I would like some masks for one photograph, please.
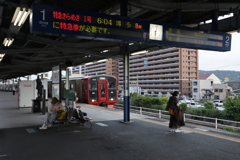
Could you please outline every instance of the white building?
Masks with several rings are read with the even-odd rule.
[[[226,97],[231,95],[232,91],[232,87],[228,86],[228,84],[213,84],[214,92],[213,99],[215,99],[224,100]]]
[[[215,74],[211,73],[206,73],[208,74],[199,74],[199,79],[202,80],[200,79],[205,80],[212,80],[213,82],[213,84],[221,84],[222,82],[221,81]]]
[[[197,80],[192,80],[192,93],[193,98],[197,101],[204,99],[211,100],[215,99],[224,100],[227,96],[231,95],[232,89],[231,87],[226,84],[221,83],[221,81],[217,76],[212,73],[208,73],[210,74],[199,74],[199,79]]]
[[[209,79],[205,80],[201,79],[199,81],[199,79],[197,80],[192,80],[192,96],[196,101],[200,101],[202,99],[211,99],[211,96],[214,94],[213,89],[213,80]]]

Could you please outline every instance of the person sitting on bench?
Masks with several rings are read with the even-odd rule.
[[[57,117],[57,111],[61,110],[65,110],[65,106],[64,108],[63,106],[56,97],[53,97],[51,103],[52,104],[49,109],[49,111],[45,114],[44,118],[44,122],[42,126],[43,127],[38,128],[42,130],[47,129],[47,127],[51,127],[52,125],[53,120]]]

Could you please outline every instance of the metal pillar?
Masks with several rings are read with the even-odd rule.
[[[42,102],[42,114],[44,115],[46,112],[46,91],[47,90],[43,89]]]
[[[125,44],[125,45],[121,47],[121,53],[123,53],[123,57],[124,73],[124,122],[129,122],[130,120],[130,106],[129,87],[129,54],[127,50],[128,44]],[[127,17],[127,4],[128,0],[121,0],[120,5],[120,12],[121,16]]]
[[[70,89],[69,76],[69,68],[67,68],[66,71],[66,90],[69,90]]]
[[[175,20],[174,18],[174,24],[179,25],[181,25],[181,10],[177,9],[179,10],[175,10],[174,13]]]
[[[218,31],[218,11],[217,10],[213,10],[212,13],[212,30],[217,31]]]
[[[125,50],[123,59],[124,65],[124,122],[129,122],[130,120],[130,103],[129,88],[129,76],[130,78],[129,73],[129,55],[127,51],[126,52],[127,46],[124,46]]]
[[[59,64],[59,98],[60,104],[62,101],[62,66],[63,65]]]

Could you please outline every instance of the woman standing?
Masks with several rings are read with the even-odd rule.
[[[169,124],[170,132],[180,132],[179,128],[182,126],[186,125],[185,124],[183,120],[182,110],[181,112],[178,101],[178,95],[179,95],[178,91],[174,91],[167,104],[167,110],[169,111],[170,115],[170,122]]]

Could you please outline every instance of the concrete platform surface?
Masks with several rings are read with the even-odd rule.
[[[222,160],[239,159],[240,138],[240,134],[231,133],[224,131],[211,128],[187,124],[179,133],[169,133],[168,124],[167,120],[154,118],[135,114],[131,114],[131,119],[132,123],[120,123],[123,119],[123,111],[115,109],[109,109],[101,107],[84,104],[77,104],[82,106],[82,111],[87,112],[89,117],[93,119],[93,125],[91,129],[86,126],[78,125],[74,124],[61,126],[59,132],[57,127],[50,128],[46,130],[41,130],[37,129],[41,126],[43,115],[40,113],[31,113],[31,108],[21,109],[17,108],[17,95],[13,96],[11,92],[0,92],[0,160],[51,160],[55,159],[62,160],[76,160],[80,159],[87,160],[194,160]]]

